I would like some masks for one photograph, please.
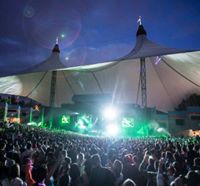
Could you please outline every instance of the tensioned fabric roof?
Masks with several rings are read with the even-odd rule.
[[[147,38],[146,33],[142,25],[140,25],[137,32],[137,38],[135,48],[127,55],[119,59],[96,64],[82,66],[72,67],[65,66],[61,61],[59,55],[60,53],[59,46],[56,44],[50,57],[45,61],[22,72],[13,73],[6,77],[0,77],[0,93],[20,95],[29,97],[45,105],[49,105],[51,81],[52,71],[56,70],[57,72],[55,94],[55,105],[59,106],[64,103],[68,103],[72,102],[71,99],[74,94],[112,94],[112,101],[116,103],[126,103],[141,104],[140,89],[140,58],[145,58],[146,62],[147,90],[147,103],[148,107],[157,107],[158,110],[167,111],[173,109],[180,103],[182,99],[193,93],[200,93],[200,51],[179,50],[162,46],[151,41]]]

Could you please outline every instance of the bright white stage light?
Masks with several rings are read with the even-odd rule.
[[[30,122],[28,123],[27,124],[27,125],[32,126],[37,126],[39,125],[35,122]]]
[[[117,109],[112,107],[113,106],[110,106],[106,108],[103,110],[103,116],[105,119],[112,120],[116,119],[118,115],[118,113]]]
[[[119,132],[119,126],[118,128],[117,124],[108,124],[108,126],[106,128],[106,136],[111,137],[116,136]]]
[[[159,127],[158,129],[157,127],[157,132],[163,132],[165,130],[163,128]]]

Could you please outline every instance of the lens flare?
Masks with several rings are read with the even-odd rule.
[[[105,132],[106,136],[111,137],[116,136],[119,132],[119,126],[118,128],[117,124],[113,123],[114,124],[108,124],[108,126],[106,128],[106,134]]]
[[[59,39],[59,45],[60,49],[64,49],[72,45],[76,40],[79,36],[81,29],[81,24],[80,13],[74,8],[69,9],[65,2],[60,2],[53,0],[48,0],[48,9],[45,2],[40,0],[35,0],[28,2],[24,9],[24,17],[23,22],[24,28],[24,32],[28,40],[41,46],[51,50],[55,43],[55,39],[58,35]]]
[[[103,117],[108,120],[115,120],[117,118],[118,114],[118,110],[115,108],[111,106],[109,106],[103,110]]]

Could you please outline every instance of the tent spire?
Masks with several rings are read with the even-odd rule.
[[[57,46],[59,43],[59,39],[60,38],[56,37],[56,42]]]
[[[137,31],[136,36],[143,35],[145,35],[146,37],[147,34],[142,24],[142,18],[140,15],[137,21],[138,24],[139,22],[139,26]]]
[[[55,52],[60,53],[59,44],[58,46],[59,40],[58,36],[57,38],[56,36],[56,43],[52,51],[53,52]]]
[[[141,103],[142,107],[146,109],[147,105],[147,94],[146,77],[146,66],[145,57],[141,57],[140,60],[140,76],[141,92],[141,97],[142,101]],[[138,39],[139,39],[139,36],[144,36],[145,38],[147,34],[142,24],[142,18],[140,15],[137,21],[139,24],[139,26],[136,34],[137,38]],[[144,117],[146,118],[146,112]],[[138,42],[138,40],[136,41]]]
[[[138,24],[139,22],[139,25],[142,25],[142,17],[140,15],[137,21]]]

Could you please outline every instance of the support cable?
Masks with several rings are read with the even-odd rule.
[[[99,81],[95,74],[96,73],[91,71],[92,74],[96,82],[99,89],[102,94],[103,92],[103,90]]]
[[[67,84],[73,94],[75,94],[75,92],[71,84],[64,73],[64,71],[62,71],[62,73]]]
[[[165,64],[174,71],[178,74],[183,78],[191,83],[196,86],[200,88],[200,85],[196,83],[184,75],[180,72],[170,65],[162,58],[162,59],[164,63]]]
[[[154,69],[154,70],[156,73],[163,87],[167,94],[173,105],[175,105],[173,100],[171,96],[170,95],[170,94],[167,89],[161,78],[159,73],[158,72],[156,68],[153,64],[152,59],[151,61],[152,65]]]
[[[29,97],[37,88],[43,80],[48,72],[45,72],[39,81],[36,85],[26,96],[27,97]]]

